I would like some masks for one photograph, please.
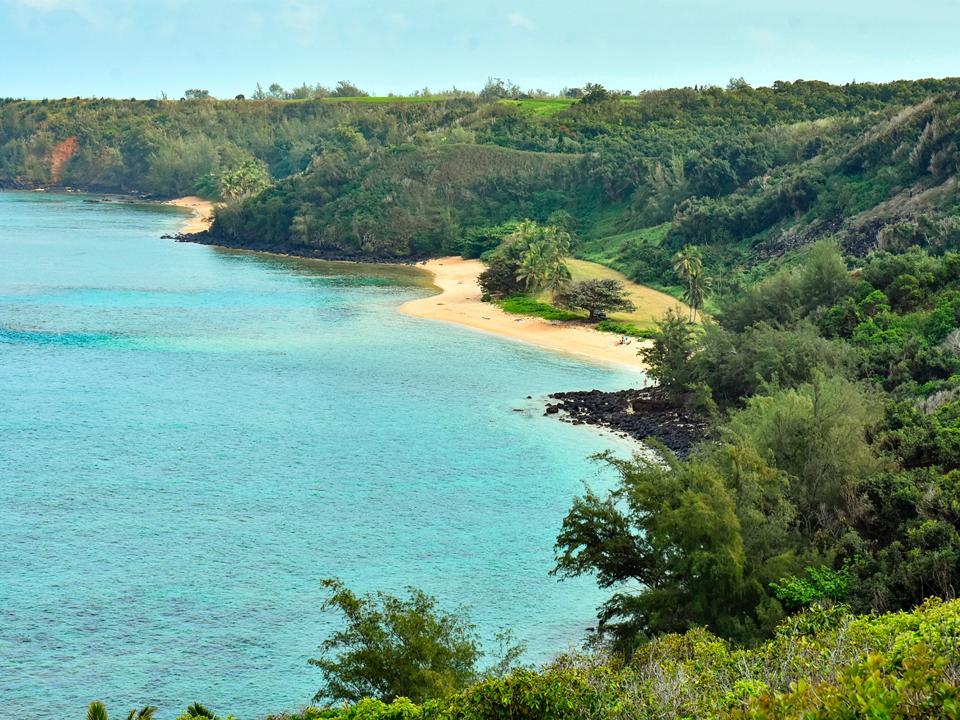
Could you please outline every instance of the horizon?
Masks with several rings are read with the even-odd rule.
[[[891,2],[871,3],[860,0],[843,4],[815,0],[802,12],[771,8],[758,0],[745,0],[732,9],[717,0],[688,0],[671,4],[611,2],[592,7],[586,19],[571,0],[554,3],[493,0],[482,8],[453,6],[442,2],[406,2],[388,6],[368,0],[353,4],[307,0],[289,0],[273,5],[257,0],[187,2],[171,0],[146,5],[124,0],[0,0],[0,41],[14,59],[14,70],[0,82],[0,97],[42,99],[77,97],[178,98],[189,88],[207,89],[214,97],[229,98],[277,83],[288,89],[304,84],[330,85],[345,79],[374,96],[407,96],[419,91],[479,90],[488,78],[504,78],[527,90],[544,90],[551,94],[590,82],[633,92],[677,87],[724,86],[730,78],[743,78],[754,87],[769,86],[775,81],[816,80],[837,84],[949,77],[959,74],[960,58],[950,33],[960,20],[960,7],[942,0],[907,9]]]
[[[960,78],[960,75],[941,76],[900,77],[877,81],[855,79],[840,84],[815,78],[778,79],[766,84],[754,84],[741,77],[731,77],[726,83],[681,85],[634,89],[613,87],[600,81],[599,85],[613,93],[625,92],[627,97],[639,97],[643,94],[682,89],[702,90],[715,89],[731,90],[729,83],[744,79],[750,89],[772,88],[776,83],[822,82],[838,87],[854,85],[884,85],[898,82],[939,81]],[[297,98],[268,96],[260,98],[253,97],[252,93],[240,92],[234,95],[217,95],[211,92],[209,97],[193,99],[203,101],[233,101],[286,102],[354,100],[369,96],[371,100],[385,98],[435,97],[439,99],[453,92],[478,95],[484,85],[473,87],[432,88],[430,96],[422,95],[420,90],[405,92],[389,91],[380,95],[368,91],[366,96],[355,95]],[[172,102],[187,100],[181,92],[179,98],[165,93],[161,96],[150,97],[91,95],[28,97],[0,96],[0,101],[33,102],[75,100],[106,100],[143,102],[152,100]],[[542,88],[528,88],[518,85],[523,92],[547,92],[543,97],[554,99],[564,99],[563,91],[569,89],[582,90],[585,84],[569,84],[556,91]],[[340,81],[315,83],[333,91]],[[483,81],[502,81],[508,85],[514,84],[510,78],[490,77]],[[282,89],[287,92],[298,89],[298,85],[281,85]],[[566,96],[572,102],[580,96]],[[269,88],[259,83],[266,94]]]

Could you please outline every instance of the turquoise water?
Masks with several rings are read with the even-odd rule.
[[[0,192],[0,705],[9,716],[81,716],[86,702],[100,697],[116,715],[137,704],[154,703],[168,719],[194,700],[244,719],[308,703],[320,680],[307,662],[337,620],[321,611],[320,579],[336,574],[359,591],[419,586],[451,606],[467,603],[484,639],[512,627],[534,663],[579,642],[602,596],[589,580],[559,583],[548,576],[558,524],[584,480],[602,484],[607,478],[586,458],[614,441],[542,416],[542,395],[556,390],[623,387],[637,377],[455,327],[400,315],[397,305],[428,292],[411,269],[347,266],[264,257],[158,239],[176,229],[183,215],[166,208],[63,195]]]

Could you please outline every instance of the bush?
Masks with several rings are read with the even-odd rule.
[[[324,677],[324,684],[314,697],[316,701],[323,699],[358,701],[371,696],[389,703],[401,697],[421,702],[429,698],[444,696],[477,680],[481,676],[477,664],[482,654],[473,625],[461,613],[449,613],[439,610],[435,599],[414,588],[408,588],[408,598],[400,598],[381,593],[357,596],[336,579],[328,579],[323,584],[331,592],[323,607],[337,609],[344,615],[346,626],[322,643],[322,658],[309,660],[310,664],[320,668]],[[500,662],[501,667],[510,664],[523,650],[516,647],[508,650]]]
[[[768,386],[790,388],[811,381],[816,372],[846,373],[852,364],[848,346],[822,338],[813,325],[804,320],[793,329],[777,329],[762,321],[739,333],[731,332],[713,323],[706,323],[701,350],[691,360],[693,375],[711,389],[713,398],[721,407],[728,407]]]
[[[506,258],[496,257],[491,259],[488,266],[478,277],[477,281],[484,294],[500,296],[516,294],[522,290],[521,284],[517,278],[519,263]]]
[[[648,339],[652,339],[655,335],[655,330],[640,328],[630,323],[617,321],[606,319],[598,323],[594,328],[599,331],[639,338]]]

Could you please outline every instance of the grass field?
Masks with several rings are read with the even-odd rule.
[[[627,246],[650,245],[659,245],[663,240],[672,223],[667,222],[660,225],[622,233],[609,234],[582,241],[578,247],[578,254],[597,262],[604,264],[609,264],[616,261],[622,249]]]
[[[554,115],[566,109],[576,101],[569,98],[530,98],[532,99],[512,100],[506,99],[498,101],[500,104],[509,105],[520,109],[525,114],[547,117]]]
[[[513,295],[496,302],[504,311],[512,314],[529,315],[540,317],[549,320],[567,321],[582,320],[586,319],[588,313],[582,312],[574,312],[558,308],[525,295]]]

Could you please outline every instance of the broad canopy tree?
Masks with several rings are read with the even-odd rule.
[[[588,321],[597,322],[604,319],[609,312],[627,312],[634,311],[635,307],[622,283],[613,279],[605,278],[603,279],[591,279],[575,282],[571,284],[557,295],[556,300],[557,304],[565,308],[586,310],[589,314]]]

